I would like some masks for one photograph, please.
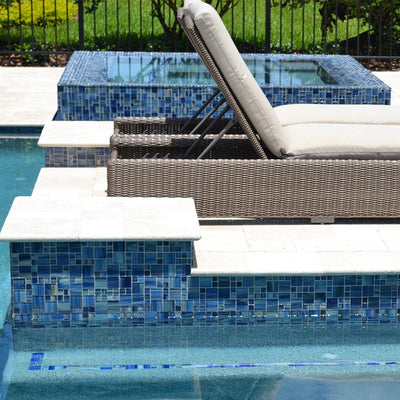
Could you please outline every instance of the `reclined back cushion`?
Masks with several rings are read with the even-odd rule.
[[[245,114],[269,150],[278,157],[282,157],[281,128],[280,122],[268,100],[256,81],[237,49],[220,17],[214,8],[208,4],[200,0],[185,0],[184,9],[191,17],[210,53]]]

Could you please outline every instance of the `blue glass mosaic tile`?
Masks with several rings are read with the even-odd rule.
[[[98,147],[100,148],[92,147],[45,147],[45,167],[102,167],[106,166],[109,158],[109,148]]]
[[[160,325],[164,324],[185,326],[224,325],[303,324],[398,323],[400,307],[400,275],[395,274],[385,275],[321,275],[251,276],[247,275],[229,276],[191,276],[193,253],[193,243],[183,241],[131,241],[125,242],[11,242],[12,291],[13,322],[15,328],[38,327],[86,327]]]
[[[187,277],[192,266],[193,252],[192,243],[183,241],[157,241],[151,242],[29,242],[11,243],[13,322],[15,327],[68,327],[130,325],[147,321],[157,322],[163,312],[166,322],[169,317],[169,312],[173,313],[182,307],[176,304],[187,296]],[[165,257],[169,260],[173,260],[173,264],[162,265],[157,262],[170,253],[174,253],[174,257]],[[173,290],[169,293],[169,279],[173,279]]]
[[[112,52],[74,52],[58,84],[58,109],[56,120],[112,120],[116,117],[130,116],[139,117],[190,117],[210,96],[216,88],[213,83],[202,84],[182,84],[119,82],[110,82],[107,75],[109,59],[113,57],[149,56],[169,58],[180,57],[199,57],[193,53],[134,53]],[[325,55],[309,55],[243,54],[249,61],[262,59],[285,61],[310,61],[318,63],[337,83],[325,85],[303,85],[290,84],[275,86],[271,84],[261,83],[259,84],[273,106],[296,103],[357,104],[390,104],[391,89],[370,72],[349,56]],[[217,103],[216,99],[204,112],[204,115]]]

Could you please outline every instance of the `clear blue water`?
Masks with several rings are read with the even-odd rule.
[[[247,327],[168,327],[136,328],[17,330],[12,334],[9,321],[3,325],[4,316],[10,296],[9,280],[8,245],[2,245],[0,279],[1,283],[0,350],[0,400],[88,400],[165,399],[242,400],[357,400],[399,399],[400,390],[400,325],[293,326]],[[15,195],[30,195],[38,173],[44,162],[43,153],[34,140],[20,140],[0,139],[1,195],[1,226]]]
[[[193,56],[185,55],[174,56],[136,55],[134,56],[115,56],[107,59],[108,66],[107,71],[109,82],[133,82],[141,84],[207,84],[214,83],[208,71],[200,59]],[[260,85],[267,84],[279,86],[286,86],[317,85],[315,86],[338,84],[316,61],[298,60],[270,60],[262,58],[244,58],[251,71]]]
[[[357,326],[304,327],[287,325],[282,327],[210,327],[195,328],[175,327],[79,329],[36,330],[16,332],[14,336],[14,351],[5,373],[8,386],[7,400],[26,399],[32,400],[47,399],[67,400],[78,399],[191,399],[214,400],[364,400],[397,399],[400,392],[400,363],[399,327],[386,325],[365,327]]]
[[[0,230],[2,226],[15,197],[20,196],[30,195],[39,172],[40,168],[44,166],[44,149],[37,147],[37,139],[19,139],[5,138],[0,135],[0,171],[1,176],[0,183]],[[7,309],[9,303],[10,295],[9,248],[8,243],[0,242],[0,329],[1,329]]]

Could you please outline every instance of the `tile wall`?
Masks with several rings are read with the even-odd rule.
[[[43,327],[65,328],[74,327],[146,326],[169,325],[188,326],[221,325],[305,324],[393,323],[399,322],[400,300],[400,275],[339,275],[191,276],[190,272],[193,267],[193,246],[190,241],[66,242],[16,242],[11,244],[13,318],[14,328]]]
[[[169,118],[189,117],[208,99],[215,89],[212,84],[185,84],[118,82],[111,82],[108,78],[108,61],[112,56],[139,57],[144,54],[147,58],[151,53],[91,52],[75,52],[70,60],[58,85],[58,111],[56,120],[112,120],[116,117],[132,116],[137,117],[157,117],[161,116]],[[391,89],[349,56],[308,55],[244,54],[246,58],[293,61],[304,60],[318,63],[338,83],[321,86],[314,84],[259,84],[273,106],[295,103],[360,104],[390,104]],[[198,57],[193,53],[156,53],[155,57]],[[211,109],[211,104],[205,111],[206,113]]]
[[[110,152],[108,146],[107,148],[103,147],[45,147],[45,167],[102,167],[106,166],[108,161]]]
[[[74,242],[11,242],[12,295],[13,323],[15,328],[38,327],[61,327],[118,326],[168,323],[170,316],[186,311],[187,302],[183,304],[182,299],[187,299],[188,281],[193,258],[193,245],[191,241],[138,241],[116,242]]]

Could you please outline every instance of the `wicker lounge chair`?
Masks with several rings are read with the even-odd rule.
[[[115,130],[111,140],[111,155],[108,167],[108,196],[179,197],[194,197],[199,217],[230,218],[400,218],[400,110],[386,106],[334,106],[318,111],[320,105],[309,111],[294,112],[294,108],[289,106],[273,109],[243,62],[222,22],[213,8],[199,0],[186,0],[184,8],[179,10],[178,18],[193,45],[203,60],[235,115],[233,120],[227,121],[223,117],[201,120],[199,128],[197,117],[190,121],[178,120],[128,118],[115,120]]]

